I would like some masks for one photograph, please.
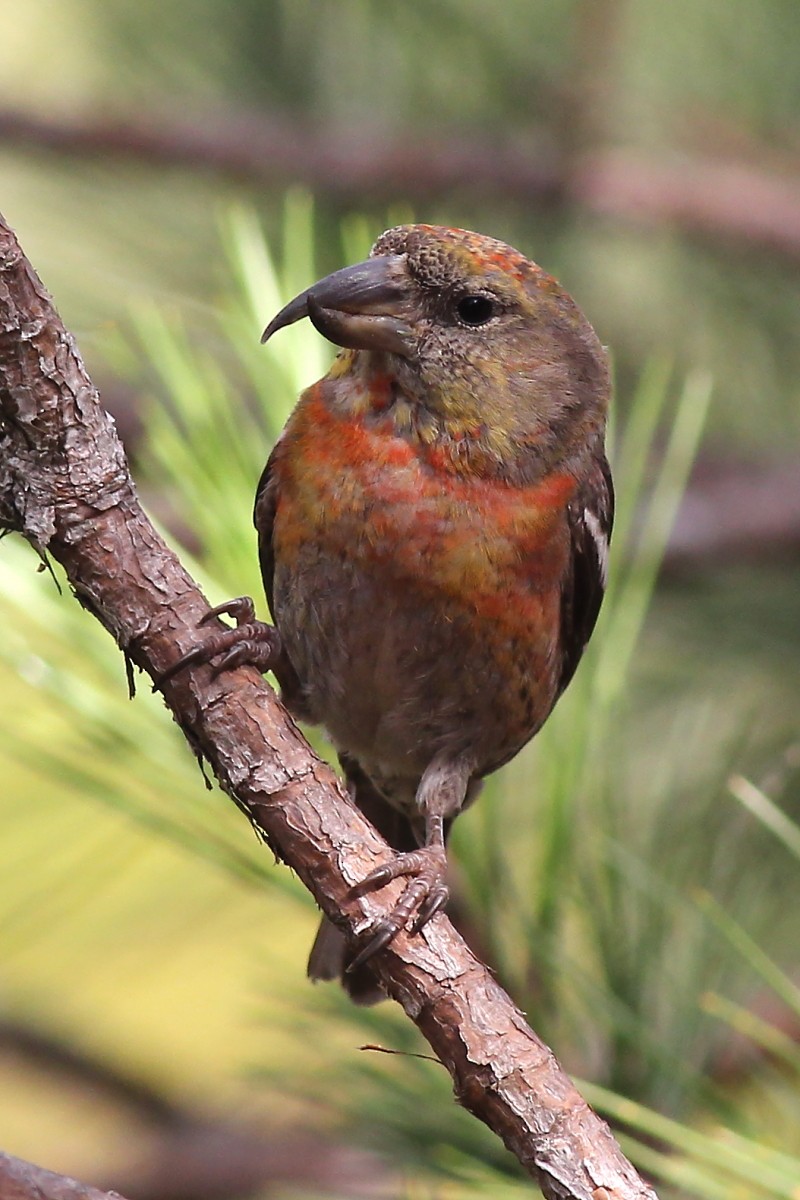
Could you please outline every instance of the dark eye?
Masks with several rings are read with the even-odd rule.
[[[492,299],[484,295],[465,295],[457,302],[456,309],[459,318],[464,324],[475,327],[484,325],[495,315],[496,305]]]

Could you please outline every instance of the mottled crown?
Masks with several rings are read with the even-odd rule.
[[[548,281],[558,288],[557,283],[540,268],[511,246],[497,239],[470,231],[451,227],[421,224],[399,226],[389,229],[380,236],[373,246],[372,255],[406,254],[411,273],[422,285],[434,287],[448,286],[471,273],[486,275],[494,270],[499,274],[522,281],[534,277],[539,281]]]

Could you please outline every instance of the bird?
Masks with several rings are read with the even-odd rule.
[[[393,858],[356,885],[361,896],[399,878],[406,882],[400,900],[353,945],[325,916],[308,960],[311,979],[340,979],[356,1002],[371,1003],[383,997],[372,960],[403,929],[418,933],[448,901],[446,838],[453,821],[477,796],[483,780],[514,757],[540,729],[573,676],[596,623],[605,588],[615,497],[604,442],[611,385],[606,351],[578,305],[555,279],[517,250],[494,238],[458,228],[415,223],[391,228],[379,237],[365,261],[334,272],[296,296],[268,324],[261,341],[304,318],[340,350],[326,376],[304,391],[267,461],[257,489],[254,512],[262,577],[274,626],[258,622],[247,596],[211,611],[233,615],[238,627],[215,633],[161,677],[196,662],[216,660],[218,670],[249,662],[275,673],[286,708],[295,719],[324,727],[339,755],[351,798],[395,850]]]

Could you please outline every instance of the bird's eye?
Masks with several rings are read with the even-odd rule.
[[[484,325],[495,315],[496,307],[492,299],[484,295],[465,295],[457,302],[456,309],[459,319],[468,326],[476,327]]]

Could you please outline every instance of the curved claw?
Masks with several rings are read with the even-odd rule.
[[[264,673],[272,668],[280,657],[280,642],[278,632],[271,626],[256,620],[253,602],[249,597],[238,597],[208,610],[197,623],[202,626],[222,615],[229,615],[237,622],[235,627],[218,630],[180,658],[153,680],[153,691],[161,689],[165,683],[187,668],[209,664],[221,655],[221,661],[214,665],[213,672],[215,676],[223,671],[248,664]]]
[[[235,620],[237,628],[243,625],[256,623],[255,609],[252,599],[247,596],[241,596],[222,603],[209,609],[201,618],[199,624],[205,624],[220,616],[227,615]]]
[[[445,880],[446,859],[444,849],[435,845],[428,845],[418,850],[397,854],[393,860],[375,869],[351,889],[351,895],[359,897],[399,877],[409,877],[409,882],[404,892],[389,914],[374,925],[369,932],[369,939],[348,965],[347,971],[354,971],[387,946],[415,915],[409,931],[413,934],[419,932],[447,903],[449,893]]]
[[[345,968],[345,974],[349,974],[355,971],[391,942],[400,930],[390,919],[386,919],[375,926],[371,937]]]
[[[212,665],[212,673],[215,678],[223,672],[246,665],[254,666],[263,673],[270,669],[275,660],[275,645],[264,638],[239,637],[222,656],[219,661]],[[238,635],[248,627],[242,627],[230,632]]]
[[[355,899],[365,895],[370,891],[383,887],[393,879],[410,872],[402,867],[398,859],[373,870],[358,883],[351,888],[351,894]]]
[[[206,660],[206,646],[202,644],[185,654],[164,671],[153,679],[152,688],[154,692],[161,689],[165,683],[185,669],[202,664]]]
[[[433,888],[421,903],[416,917],[409,932],[416,934],[440,911],[445,907],[449,897],[448,888],[442,884]]]

